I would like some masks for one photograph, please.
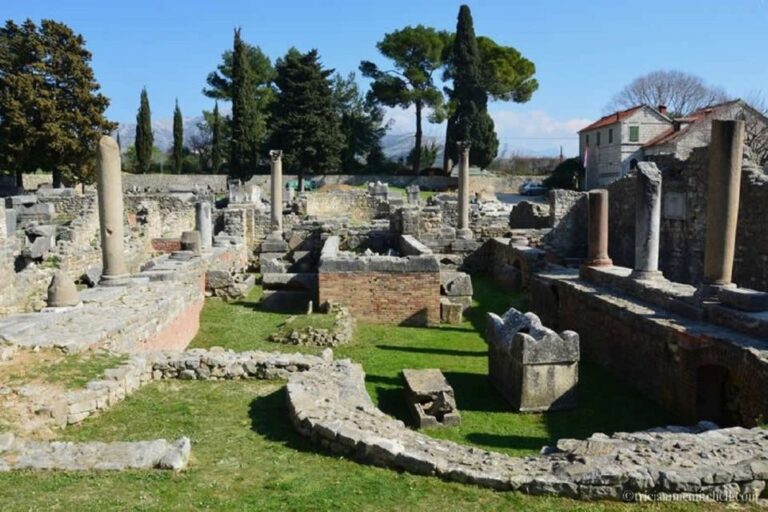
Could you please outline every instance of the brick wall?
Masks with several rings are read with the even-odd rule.
[[[367,321],[400,325],[429,325],[438,324],[440,319],[440,284],[439,273],[435,272],[390,273],[384,272],[352,272],[324,273],[320,272],[319,277],[319,298],[321,304],[327,301],[341,303],[348,307],[356,319]]]
[[[603,291],[599,295],[593,286],[582,281],[536,276],[531,281],[531,309],[539,315],[544,323],[557,330],[572,329],[581,335],[581,351],[586,359],[596,362],[670,411],[679,414],[681,421],[692,422],[701,419],[719,421],[725,425],[735,423],[751,426],[764,422],[768,414],[768,396],[764,391],[768,383],[768,365],[752,347],[760,346],[760,341],[714,325],[684,319],[659,308]],[[713,367],[721,369],[727,374],[723,387],[725,396],[723,408],[729,418],[705,417],[700,404],[702,391],[706,389],[701,377],[702,371]],[[705,395],[704,399],[713,402],[713,398]]]
[[[181,250],[181,238],[155,238],[151,240],[151,246],[154,251],[164,253],[170,253]]]

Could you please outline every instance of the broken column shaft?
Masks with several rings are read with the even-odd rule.
[[[271,223],[273,231],[282,232],[282,202],[283,198],[282,171],[282,150],[270,150],[271,168]]]
[[[650,162],[640,162],[637,167],[635,225],[635,261],[633,277],[637,279],[648,279],[659,278],[661,274],[658,269],[661,209],[661,191],[662,177],[661,173],[655,164]]]
[[[108,136],[102,136],[99,141],[97,153],[98,161],[98,180],[97,184],[101,242],[103,267],[101,279],[102,284],[117,284],[129,276],[124,257],[124,240],[123,201],[122,180],[119,148],[115,140]]]
[[[198,201],[195,206],[195,229],[200,233],[201,241],[201,248],[202,252],[210,252],[213,241],[213,236],[211,212],[211,203],[208,201]]]
[[[720,287],[731,284],[738,216],[744,136],[744,121],[713,120],[712,125],[709,152],[709,164],[707,174],[707,211],[706,238],[704,262],[704,284],[708,287]]]
[[[588,257],[584,264],[586,266],[612,266],[612,261],[608,255],[608,202],[609,198],[608,191],[604,189],[593,190],[588,193]]]
[[[469,226],[469,155],[471,143],[467,141],[458,141],[457,145],[460,154],[458,184],[458,233],[460,237],[471,237],[471,232]]]

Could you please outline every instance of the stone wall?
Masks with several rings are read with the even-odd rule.
[[[322,218],[337,218],[341,216],[349,218],[350,222],[368,222],[376,218],[380,215],[389,213],[387,205],[364,191],[351,191],[347,192],[335,191],[330,193],[316,192],[302,196],[301,200],[305,202],[304,211],[307,215]]]
[[[440,320],[440,270],[438,260],[433,255],[413,256],[401,258],[385,256],[359,256],[339,251],[340,238],[333,235],[326,241],[320,259],[318,279],[320,303],[331,302],[342,304],[349,308],[355,318],[362,320],[400,325],[429,325],[438,324]]]
[[[578,279],[577,271],[541,272],[530,281],[531,309],[541,316],[543,322],[557,329],[570,329],[581,333],[581,348],[587,359],[596,362],[670,411],[675,411],[684,421],[710,420],[723,424],[737,424],[750,426],[762,423],[768,415],[768,397],[764,391],[768,383],[768,351],[763,340],[715,325],[682,317],[662,307],[634,299],[626,294]]]
[[[762,429],[716,429],[716,425],[704,422],[692,427],[669,426],[636,433],[595,434],[586,440],[560,439],[555,447],[547,447],[539,457],[514,457],[430,437],[405,427],[404,423],[381,412],[373,403],[366,390],[364,375],[361,366],[345,360],[313,367],[305,372],[292,374],[286,387],[289,413],[296,430],[335,456],[344,455],[359,462],[501,491],[515,491],[538,495],[552,495],[582,499],[636,501],[730,501],[755,502],[762,496],[768,477],[768,433]]]
[[[542,244],[556,255],[563,259],[571,257],[578,258],[586,258],[587,250],[587,204],[586,193],[567,190],[554,189],[549,193],[549,201],[550,225],[552,229],[542,240]]]
[[[127,192],[135,190],[145,192],[191,191],[198,189],[210,191],[219,194],[226,193],[228,189],[227,185],[228,175],[194,174],[137,174],[123,173],[122,178],[123,191]]]
[[[658,156],[655,161],[663,173],[659,266],[665,277],[673,281],[697,285],[703,277],[704,247],[706,232],[706,172],[708,164],[708,147],[693,150],[689,159],[683,162]],[[768,229],[766,225],[768,213],[768,177],[746,157],[743,169],[733,276],[733,281],[741,286],[768,291]],[[635,175],[633,173],[608,186],[610,201],[609,224],[609,254],[616,265],[634,267],[635,205]]]

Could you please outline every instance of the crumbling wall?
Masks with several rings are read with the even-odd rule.
[[[654,159],[663,173],[659,266],[665,277],[673,281],[697,285],[703,277],[704,245],[706,234],[706,175],[708,164],[708,147],[694,149],[686,162],[660,156]],[[752,162],[747,153],[743,165],[733,278],[734,282],[741,286],[768,291],[768,176]],[[609,254],[615,264],[632,268],[634,264],[635,200],[635,175],[631,174],[609,185]],[[586,211],[583,219],[586,225]]]
[[[339,251],[340,240],[339,236],[331,236],[325,243],[320,260],[318,279],[320,303],[340,303],[349,308],[355,318],[360,320],[401,325],[429,325],[438,324],[440,320],[440,268],[437,259],[431,255],[401,258],[384,256],[357,256]]]
[[[549,193],[550,221],[551,231],[543,237],[542,244],[561,258],[585,258],[587,253],[587,204],[586,193],[568,190],[554,189]]]

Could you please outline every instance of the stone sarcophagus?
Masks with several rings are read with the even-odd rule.
[[[578,381],[579,335],[572,331],[564,331],[559,334],[544,326],[534,313],[522,313],[511,307],[502,317],[492,313],[488,314],[487,336],[488,348],[489,379],[507,401],[522,412],[550,411],[576,407],[576,389]]]
[[[404,369],[402,372],[405,382],[406,399],[410,410],[419,428],[439,426],[456,426],[460,424],[460,414],[457,408],[453,390],[439,369]]]

